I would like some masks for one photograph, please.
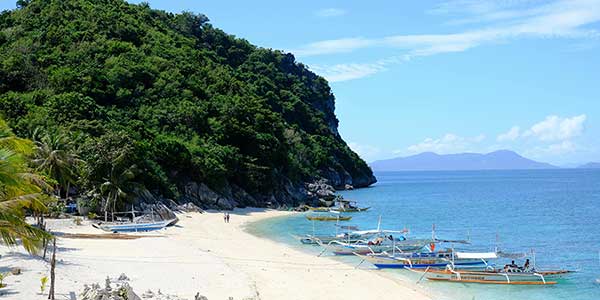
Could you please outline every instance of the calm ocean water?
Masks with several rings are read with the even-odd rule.
[[[531,287],[441,283],[424,281],[419,284],[420,288],[430,291],[439,299],[491,299],[551,300],[556,299],[585,300],[600,299],[600,244],[600,170],[528,170],[524,171],[401,172],[389,172],[376,174],[379,182],[370,188],[341,192],[346,198],[359,201],[360,206],[372,206],[368,212],[352,214],[353,219],[346,224],[357,225],[362,229],[376,228],[378,215],[382,215],[382,227],[389,229],[409,228],[412,237],[430,237],[432,224],[436,225],[437,237],[449,239],[471,239],[472,245],[454,247],[474,251],[492,251],[497,244],[504,251],[520,252],[535,251],[538,268],[568,268],[578,272],[554,286],[537,286]],[[319,253],[318,247],[301,245],[289,235],[313,232],[313,223],[306,220],[302,213],[293,216],[272,219],[250,225],[250,231],[313,253]],[[407,271],[395,270],[386,271],[392,275],[416,281],[418,276]],[[317,222],[315,232],[330,233],[335,230],[333,224],[325,222]],[[350,264],[358,262],[353,258],[340,258]],[[362,268],[371,268],[366,262]]]

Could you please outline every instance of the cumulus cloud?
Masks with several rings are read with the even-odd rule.
[[[585,114],[580,115],[569,118],[564,118],[554,115],[549,116],[544,120],[535,124],[529,129],[523,133],[523,137],[532,137],[547,142],[568,140],[580,136],[584,130],[584,124],[587,118]]]
[[[345,10],[337,8],[325,8],[327,9],[322,9],[315,12],[315,15],[319,17],[335,17],[345,15],[347,12]]]
[[[407,147],[407,150],[412,153],[429,152],[435,152],[441,154],[452,153],[464,151],[469,150],[469,147],[481,142],[485,139],[485,135],[480,135],[473,137],[462,137],[452,133],[448,133],[440,138],[427,138],[421,142]]]
[[[501,134],[497,137],[497,141],[500,142],[513,141],[520,137],[520,127],[518,126],[513,126],[508,132]]]

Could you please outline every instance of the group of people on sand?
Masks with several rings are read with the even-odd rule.
[[[514,260],[511,263],[504,266],[504,271],[508,271],[510,269],[518,269],[522,271],[530,271],[530,260],[528,259],[527,258],[523,266],[521,267],[516,264]]]
[[[224,221],[225,223],[229,223],[230,219],[230,214],[227,212],[225,212],[224,215]]]

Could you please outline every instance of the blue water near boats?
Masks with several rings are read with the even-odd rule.
[[[407,226],[411,231],[410,236],[426,238],[431,236],[431,226],[435,223],[438,237],[450,239],[465,239],[470,237],[472,244],[468,246],[456,245],[457,249],[476,251],[492,251],[497,243],[503,251],[518,252],[535,250],[538,268],[566,268],[578,271],[554,286],[505,286],[441,283],[424,281],[418,285],[430,291],[440,299],[470,300],[475,299],[498,300],[503,299],[542,300],[555,300],[559,299],[580,300],[600,299],[600,285],[597,280],[600,276],[600,170],[561,169],[557,170],[427,172],[393,172],[376,174],[379,182],[370,188],[341,192],[346,198],[359,201],[360,206],[372,206],[370,211],[354,214],[349,224],[358,225],[362,230],[376,227],[377,217],[382,214],[382,227],[388,229],[401,229]],[[313,223],[306,220],[301,213],[290,217],[276,218],[253,224],[250,231],[291,245],[296,248],[315,253],[320,251],[318,247],[302,245],[288,234],[309,234],[313,229]],[[327,234],[335,231],[334,225],[316,222],[315,233]],[[416,281],[415,274],[399,270],[389,270],[395,276]],[[349,263],[357,263],[357,258],[340,258]]]

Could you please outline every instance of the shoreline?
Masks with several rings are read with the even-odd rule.
[[[249,224],[270,218],[292,214],[293,212],[248,208],[231,211],[231,223],[223,222],[223,212],[209,211],[203,214],[189,213],[177,215],[181,220],[174,226],[157,232],[134,234],[144,236],[136,239],[85,239],[59,238],[57,243],[56,294],[58,299],[70,299],[73,294],[79,296],[84,284],[103,283],[107,276],[114,279],[124,272],[130,279],[130,284],[139,296],[148,290],[191,300],[198,293],[212,299],[303,299],[387,299],[393,294],[395,299],[427,300],[432,298],[410,283],[386,276],[383,272],[355,269],[346,263],[327,257],[317,257],[268,238],[254,235],[247,230]],[[16,248],[9,249],[2,246],[0,250],[2,257],[2,268],[21,267],[23,275],[9,276],[4,280],[8,287],[0,290],[3,299],[44,299],[48,296],[39,294],[40,278],[48,273],[48,263],[38,258],[28,256],[22,249]],[[86,221],[83,225],[75,225],[71,219],[48,220],[48,227],[55,232],[75,234],[101,234]]]

